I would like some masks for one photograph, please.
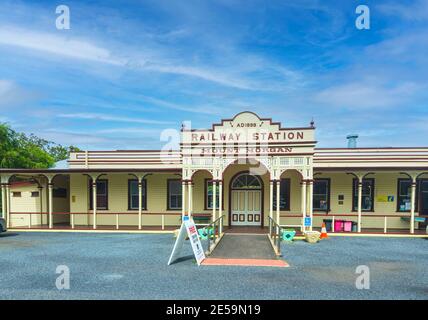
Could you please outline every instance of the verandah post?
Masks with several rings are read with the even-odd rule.
[[[5,219],[6,219],[6,189],[5,184],[2,183],[1,185],[2,201],[2,218]]]
[[[362,205],[362,192],[363,182],[362,177],[358,177],[358,224],[358,231],[360,234],[361,230],[361,223]]]
[[[415,211],[415,207],[416,189],[416,178],[412,178],[411,193],[411,208],[410,227],[410,233],[413,234],[414,232],[414,225]]]
[[[310,180],[309,183],[309,204],[308,202],[309,208],[309,215],[311,223],[309,228],[311,232],[312,231],[313,221],[313,180]]]
[[[49,228],[52,229],[53,227],[53,217],[52,219],[53,213],[53,184],[51,180],[49,178],[48,187],[48,193],[49,211],[48,210],[49,218]]]
[[[269,197],[270,195],[269,201],[270,205],[269,212],[269,216],[272,220],[273,218],[273,191],[274,193],[273,184],[274,184],[273,180],[270,180],[270,190]]]
[[[280,222],[280,180],[276,181],[276,213],[277,229],[277,233],[279,237],[279,232],[280,232],[279,228]]]
[[[96,229],[97,227],[96,215],[97,213],[97,184],[96,179],[93,179],[92,181],[92,185],[93,209],[93,229]]]
[[[11,211],[10,210],[11,201],[10,196],[10,185],[8,182],[6,185],[6,219],[7,227],[9,228],[11,227],[10,214]]]
[[[220,180],[219,183],[219,218],[222,217],[222,206],[223,205],[222,201],[223,201],[222,197],[223,193],[222,186],[222,180]],[[220,224],[220,228],[219,230],[220,234],[222,233],[223,221],[223,219],[221,218]]]
[[[216,180],[213,179],[212,186],[213,189],[212,194],[213,198],[212,203],[212,211],[213,221],[217,220],[216,219],[216,182],[217,184]]]
[[[141,230],[142,226],[142,182],[141,178],[139,178],[138,185],[139,202],[138,209],[138,229]]]
[[[301,189],[302,196],[301,194],[301,200],[302,218],[302,231],[306,231],[305,225],[306,209],[306,202],[307,204],[306,197],[306,180],[302,180],[301,187],[302,191]]]
[[[188,213],[189,219],[192,215],[192,209],[193,211],[192,202],[192,185],[192,181],[189,181],[188,184]]]
[[[184,222],[185,211],[186,207],[185,209],[185,205],[186,201],[185,203],[186,198],[185,197],[186,187],[186,183],[183,179],[182,184],[182,222]]]

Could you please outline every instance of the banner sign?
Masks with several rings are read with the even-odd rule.
[[[205,256],[203,248],[199,238],[196,226],[192,218],[184,221],[185,227],[186,225],[187,232],[193,251],[195,257],[198,264],[199,265],[205,258]]]
[[[394,202],[394,196],[382,195],[378,195],[377,198],[377,202]]]
[[[205,258],[205,254],[201,243],[198,234],[196,226],[193,220],[188,218],[189,217],[184,217],[183,222],[181,225],[180,230],[173,248],[168,264],[169,265],[177,259],[187,235],[191,244],[192,248],[198,267]]]

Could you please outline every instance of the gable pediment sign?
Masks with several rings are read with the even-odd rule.
[[[221,124],[215,124],[212,129],[204,130],[183,131],[183,144],[224,144],[231,143],[235,144],[248,143],[252,144],[286,143],[296,142],[301,143],[307,142],[309,143],[314,142],[314,128],[310,127],[306,128],[281,128],[280,123],[274,123],[269,119],[262,119],[252,112],[243,112],[228,120],[223,120]]]

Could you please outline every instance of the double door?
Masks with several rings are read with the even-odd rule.
[[[261,226],[261,190],[233,190],[231,195],[232,199],[231,225],[236,226]]]

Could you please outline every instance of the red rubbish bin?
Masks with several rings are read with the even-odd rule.
[[[352,230],[352,221],[344,221],[343,224],[344,222],[344,226],[343,228],[345,232],[351,232]]]
[[[342,220],[335,220],[334,226],[335,228],[335,232],[342,232],[344,229],[344,221]]]

